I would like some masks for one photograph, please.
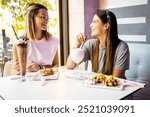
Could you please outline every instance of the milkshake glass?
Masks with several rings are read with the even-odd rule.
[[[20,71],[21,81],[25,81],[26,68],[27,58],[27,47],[28,39],[25,37],[20,37],[18,41],[17,42],[17,48],[18,58]]]

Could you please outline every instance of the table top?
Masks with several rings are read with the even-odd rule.
[[[126,100],[150,100],[150,82],[147,82],[145,87],[139,90],[138,90],[135,92],[121,99]]]
[[[126,87],[122,90],[112,90],[108,89],[94,88],[84,87],[83,84],[83,80],[76,79],[72,78],[66,78],[64,74],[69,72],[67,71],[66,73],[63,68],[63,70],[60,70],[59,80],[49,80],[45,82],[47,82],[44,86],[40,85],[42,84],[42,81],[32,81],[28,79],[24,82],[21,82],[20,79],[12,80],[11,79],[15,76],[4,77],[0,78],[0,94],[3,99],[10,100],[118,100],[123,98],[141,88],[137,86],[132,86]]]

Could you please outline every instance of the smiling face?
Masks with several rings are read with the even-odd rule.
[[[100,18],[96,15],[94,15],[92,22],[90,25],[91,29],[91,36],[95,37],[99,37],[104,34],[106,29],[105,28],[105,24],[103,24]]]
[[[49,21],[48,15],[48,11],[45,9],[40,9],[35,17],[35,29],[42,30],[47,30],[48,21]]]

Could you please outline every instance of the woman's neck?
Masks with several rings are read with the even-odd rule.
[[[104,49],[106,46],[106,35],[103,35],[99,37],[98,38],[100,42],[100,44]]]
[[[37,40],[41,40],[43,38],[42,31],[37,31],[35,34]]]

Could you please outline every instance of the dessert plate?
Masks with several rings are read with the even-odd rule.
[[[45,76],[40,75],[39,77],[40,79],[51,80],[57,80],[59,77],[59,72],[54,72],[54,74],[53,75]]]
[[[26,73],[26,77],[30,80],[36,81],[44,79],[47,80],[54,80],[58,79],[59,75],[59,70],[55,68],[54,70],[53,68],[54,74],[53,75],[43,76],[41,75],[39,71],[37,72],[28,72]]]
[[[88,79],[95,76],[97,73],[87,71],[83,70],[67,70],[62,74],[67,78],[74,79],[83,80]],[[65,72],[66,72],[66,73],[65,74]]]
[[[101,83],[93,84],[92,85],[92,81],[89,79],[88,79],[84,81],[83,84],[84,87],[97,88],[105,89],[118,90],[123,90],[124,84],[122,81],[122,80],[117,79],[118,83],[118,85],[116,86],[107,86]]]
[[[93,84],[92,85],[91,78],[88,79],[83,82],[83,86],[87,87],[96,88],[106,89],[119,90],[124,90],[125,87],[135,87],[144,88],[145,86],[145,84],[138,82],[127,80],[115,77],[116,80],[117,78],[118,84],[117,86],[107,86],[101,83]],[[104,76],[109,77],[107,75]]]

